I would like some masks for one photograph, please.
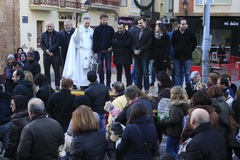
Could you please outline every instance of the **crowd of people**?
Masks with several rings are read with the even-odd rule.
[[[21,160],[28,159],[41,160],[58,159],[69,160],[79,159],[90,160],[95,159],[102,160],[106,157],[114,156],[116,160],[130,160],[135,159],[150,160],[160,155],[159,150],[162,142],[163,134],[167,134],[166,153],[159,159],[214,160],[231,160],[233,151],[238,158],[240,158],[240,92],[232,82],[230,74],[209,73],[208,84],[201,83],[201,74],[197,71],[191,72],[192,54],[197,44],[196,36],[188,27],[186,19],[181,19],[174,23],[174,32],[168,33],[160,20],[156,22],[155,31],[147,26],[147,21],[142,17],[135,19],[132,27],[127,31],[123,23],[119,23],[116,32],[107,24],[108,16],[104,14],[100,16],[100,25],[93,30],[90,26],[91,18],[85,17],[75,30],[72,26],[72,22],[67,19],[64,23],[64,29],[59,32],[55,31],[53,23],[49,21],[46,26],[46,30],[41,37],[41,46],[43,53],[44,74],[41,73],[39,62],[39,53],[31,47],[27,54],[20,47],[15,55],[9,54],[7,58],[7,65],[5,69],[5,85],[0,87],[0,140],[2,144],[1,151],[6,159],[16,159]],[[150,94],[149,67],[150,59],[156,75],[158,90],[157,96]],[[113,52],[113,62],[116,66],[117,72],[117,80],[111,86],[111,56]],[[55,91],[51,85],[50,68],[52,64],[55,76]],[[71,93],[72,90],[79,87],[84,91],[84,95],[78,96]],[[165,104],[169,110],[165,110],[164,117],[159,109]],[[123,67],[125,71],[126,85],[122,82],[122,73]],[[93,70],[91,64],[99,62],[97,70]],[[106,84],[104,80],[104,64],[106,69]],[[171,65],[173,65],[171,76],[168,71]],[[185,150],[182,152],[182,144],[186,144]],[[133,62],[132,74],[129,68]],[[113,94],[112,98],[109,92],[110,88]],[[186,88],[182,88],[185,80]]]

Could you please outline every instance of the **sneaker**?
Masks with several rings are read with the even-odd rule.
[[[59,91],[60,89],[59,85],[58,87],[57,85],[55,88],[56,91]]]

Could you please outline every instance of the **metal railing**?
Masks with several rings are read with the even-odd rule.
[[[94,3],[98,4],[109,5],[118,7],[119,5],[119,0],[91,0],[91,3],[94,4]]]

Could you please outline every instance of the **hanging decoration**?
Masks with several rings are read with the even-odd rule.
[[[149,10],[150,8],[153,4],[155,0],[151,0],[151,2],[146,6],[144,6],[140,5],[138,1],[136,0],[134,0],[135,5],[141,10],[144,11],[145,10]]]

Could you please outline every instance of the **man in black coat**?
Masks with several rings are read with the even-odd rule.
[[[175,77],[175,86],[181,86],[183,85],[183,81],[182,78],[184,74],[185,76],[185,81],[186,85],[190,82],[190,78],[192,59],[192,52],[196,49],[197,43],[197,39],[194,33],[189,29],[188,28],[187,22],[185,19],[181,18],[180,18],[178,22],[179,26],[179,29],[174,31],[172,35],[172,45],[175,51],[174,57]]]
[[[90,82],[89,88],[85,90],[84,96],[85,95],[89,98],[91,103],[90,106],[93,111],[98,113],[100,117],[100,129],[103,129],[103,132],[106,133],[105,122],[105,114],[104,107],[106,102],[110,100],[110,96],[108,90],[108,89],[105,85],[97,83],[97,77],[96,72],[92,71],[90,71],[87,73],[87,77]]]
[[[68,78],[64,78],[61,83],[61,89],[60,91],[55,93],[50,97],[46,112],[47,111],[52,117],[52,118],[59,122],[62,127],[64,132],[66,132],[69,125],[69,123],[72,117],[72,113],[76,108],[74,105],[75,95],[71,94],[71,91],[73,87],[73,83],[72,79]]]
[[[29,116],[31,120],[29,124],[24,127],[21,133],[19,145],[17,151],[17,159],[20,160],[24,160],[28,159],[35,160],[57,160],[58,158],[58,147],[64,143],[64,136],[62,128],[57,121],[54,120],[48,117],[48,116],[44,111],[45,109],[43,101],[37,98],[34,98],[29,101],[28,106],[28,110]]]
[[[191,114],[190,123],[190,124],[194,130],[192,132],[189,136],[193,138],[192,139],[188,144],[186,148],[186,156],[185,160],[226,160],[227,158],[226,147],[226,143],[224,138],[222,134],[221,134],[217,131],[215,129],[211,128],[211,124],[209,122],[209,114],[206,110],[200,108],[194,109]]]
[[[149,91],[149,70],[148,68],[150,60],[153,40],[154,34],[153,30],[147,27],[147,24],[145,18],[142,18],[142,17],[138,19],[138,23],[139,29],[137,30],[133,33],[132,42],[132,50],[134,53],[135,66],[137,79],[137,85],[141,91],[142,87],[142,77],[144,77],[144,87],[145,93],[148,93]]]
[[[132,52],[131,47],[132,37],[130,33],[126,30],[124,25],[121,21],[121,23],[119,23],[117,27],[117,31],[114,35],[112,41],[113,52],[114,58],[114,64],[116,65],[117,75],[117,81],[121,82],[122,80],[122,71],[123,67],[124,67],[127,85],[127,86],[131,85],[130,64],[131,66],[132,60]]]
[[[41,40],[40,42],[41,48],[43,51],[43,57],[44,71],[49,83],[50,84],[51,84],[50,69],[51,65],[52,65],[55,75],[55,82],[56,90],[59,90],[60,82],[60,66],[59,68],[60,62],[59,46],[60,44],[60,36],[59,32],[55,31],[54,28],[53,22],[48,21],[46,27],[47,28],[46,32],[43,32],[41,36]]]
[[[67,54],[69,44],[71,37],[75,30],[76,29],[72,27],[72,22],[68,19],[67,18],[64,22],[64,30],[63,28],[60,32],[61,42],[60,40],[61,50],[61,58],[63,63],[63,67],[64,66]]]
[[[27,99],[28,100],[29,100],[34,97],[33,90],[31,88],[33,84],[29,81],[24,79],[25,78],[25,74],[21,70],[17,70],[13,72],[12,80],[14,81],[13,95],[13,96],[18,95],[24,95]]]

